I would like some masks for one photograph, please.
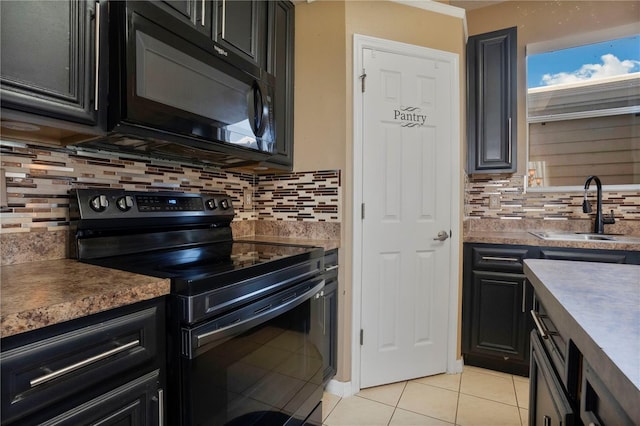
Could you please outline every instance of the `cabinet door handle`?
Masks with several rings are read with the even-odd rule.
[[[548,339],[549,335],[546,329],[543,325],[538,313],[534,310],[530,310],[531,314],[533,318],[535,324],[540,334],[543,339]]]
[[[512,262],[519,262],[519,258],[506,257],[486,256],[482,256],[482,260],[489,261],[493,261]]]
[[[525,313],[526,309],[526,279],[524,279],[522,283],[522,303],[521,310],[522,308],[522,313]]]
[[[205,0],[202,0],[201,3],[201,26],[205,26],[206,19],[205,18],[206,13],[205,4]]]
[[[32,388],[55,379],[69,373],[89,365],[107,358],[111,356],[140,345],[140,340],[135,340],[123,345],[117,347],[81,361],[39,377],[30,381],[30,385]]]
[[[164,426],[164,394],[163,389],[158,389],[158,422],[159,426]]]
[[[335,270],[339,268],[339,265],[332,265],[334,266],[326,267],[324,271],[325,272],[327,272]]]
[[[95,67],[94,76],[94,110],[98,112],[99,106],[99,100],[98,96],[99,92],[99,77],[100,55],[100,12],[101,10],[100,1],[96,1],[95,24],[95,58],[94,63]]]
[[[222,0],[222,25],[221,23],[222,31],[222,39],[225,39],[226,29],[226,0]]]
[[[508,119],[508,160],[510,163],[513,162],[512,157],[512,134],[511,136],[512,130],[512,119],[510,116]]]

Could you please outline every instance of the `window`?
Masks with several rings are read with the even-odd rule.
[[[605,185],[621,185],[640,184],[640,88],[640,35],[634,35],[600,42],[553,50],[528,48],[527,67],[528,183],[529,188],[581,186],[589,175],[598,175]]]

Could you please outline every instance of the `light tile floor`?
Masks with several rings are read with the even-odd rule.
[[[323,424],[327,426],[383,425],[430,426],[458,425],[463,426],[491,426],[504,425],[527,426],[529,393],[527,378],[465,365],[463,373],[452,375],[443,374],[371,388],[364,389],[355,396],[342,398],[325,392],[323,400]]]

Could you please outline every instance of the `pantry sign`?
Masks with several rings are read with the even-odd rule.
[[[427,118],[426,114],[422,113],[421,108],[408,106],[406,107],[401,106],[396,109],[393,109],[393,121],[400,123],[402,127],[420,127],[425,125]]]

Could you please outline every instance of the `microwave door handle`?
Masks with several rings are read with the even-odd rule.
[[[257,101],[257,94],[258,92],[257,85],[254,84],[249,91],[247,96],[248,112],[248,120],[252,131],[254,135],[258,135],[259,121],[259,111]]]
[[[268,121],[268,106],[266,105],[263,90],[260,84],[256,84],[256,91],[258,95],[259,101],[256,105],[256,117],[257,123],[256,128],[256,136],[262,137],[266,129]]]

